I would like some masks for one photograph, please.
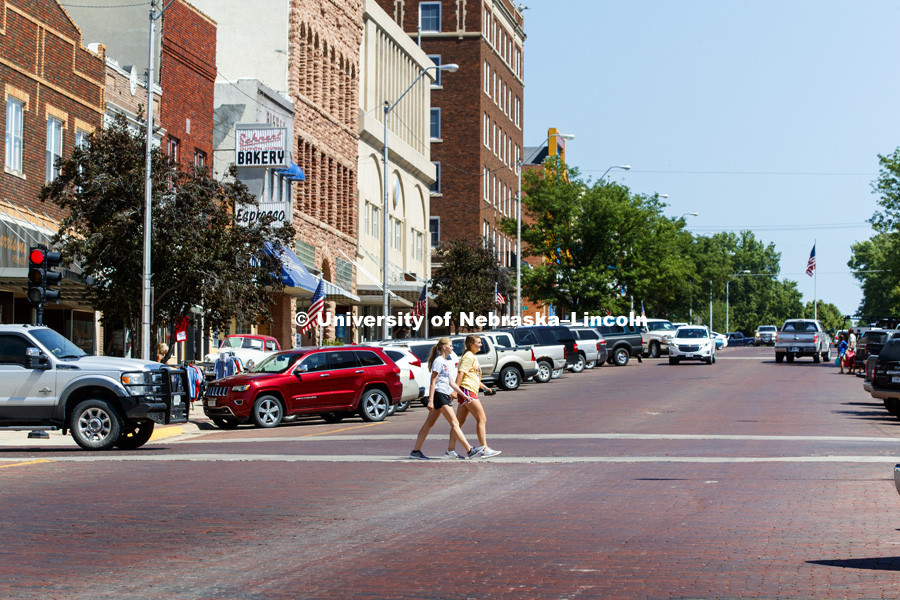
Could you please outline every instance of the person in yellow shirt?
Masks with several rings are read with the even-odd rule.
[[[480,351],[482,344],[481,337],[477,335],[468,335],[465,340],[465,351],[458,364],[457,384],[462,391],[458,396],[459,403],[456,414],[460,427],[464,424],[469,414],[473,415],[476,420],[476,431],[482,452],[481,457],[486,458],[499,455],[501,451],[493,450],[487,445],[486,436],[486,414],[477,393],[483,390],[487,396],[496,393],[481,382],[481,368],[476,355]],[[444,456],[450,458],[458,457],[455,448],[457,442],[456,435],[451,431],[448,450]]]

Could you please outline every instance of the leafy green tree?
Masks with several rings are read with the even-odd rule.
[[[264,251],[267,243],[288,245],[294,237],[293,226],[269,227],[271,219],[261,219],[247,226],[234,226],[235,204],[258,205],[258,201],[234,175],[227,181],[215,181],[204,168],[185,171],[156,149],[152,153],[152,208],[153,224],[151,253],[154,293],[152,311],[155,327],[173,327],[181,317],[197,310],[211,329],[225,328],[231,320],[258,322],[269,319],[273,293],[283,289],[280,261]],[[131,131],[123,118],[118,118],[110,126],[89,136],[84,147],[75,149],[70,157],[60,160],[61,175],[41,189],[41,200],[53,202],[68,212],[56,239],[67,262],[80,265],[94,306],[103,313],[104,323],[125,326],[140,335],[142,315],[143,227],[145,172],[145,147],[142,133]]]
[[[459,313],[472,313],[477,316],[497,310],[494,293],[496,284],[498,289],[510,302],[510,270],[499,266],[492,244],[466,238],[459,238],[449,242],[438,249],[435,262],[441,264],[433,270],[432,278],[438,312],[450,312],[454,333],[460,330]]]
[[[812,301],[806,303],[803,312],[803,317],[811,319],[817,314],[818,319],[828,331],[837,331],[844,328],[845,316],[841,312],[836,305],[817,299],[815,309]]]

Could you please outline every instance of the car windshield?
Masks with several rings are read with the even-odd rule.
[[[880,343],[885,342],[888,338],[888,332],[873,332],[871,331],[864,334],[860,340],[860,343],[867,343],[871,342]]]
[[[230,348],[233,349],[250,349],[263,350],[263,341],[255,338],[234,336],[225,339],[220,347],[224,349]]]
[[[57,332],[51,329],[37,329],[30,332],[41,344],[55,356],[62,359],[69,358],[79,358],[87,355],[84,351]]]
[[[806,332],[811,332],[816,330],[814,322],[802,321],[797,321],[795,322],[788,322],[784,324],[783,331]]]
[[[304,354],[294,353],[279,353],[268,357],[252,368],[249,372],[258,373],[283,373],[293,366],[294,364]]]
[[[667,321],[661,322],[652,322],[648,323],[648,327],[650,331],[675,331],[676,327],[672,323]]]
[[[681,328],[676,332],[675,337],[682,339],[693,339],[708,338],[707,332],[705,329],[697,328]]]
[[[776,330],[775,326],[762,326],[757,330],[760,332],[775,332]]]

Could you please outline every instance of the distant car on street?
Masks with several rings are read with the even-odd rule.
[[[716,363],[715,341],[706,326],[685,326],[677,329],[669,348],[669,365],[677,365],[683,360],[697,360],[710,364]]]
[[[716,349],[723,349],[728,346],[727,335],[719,333],[713,331],[711,332],[716,345]]]
[[[754,337],[745,337],[742,332],[732,332],[727,334],[728,344],[730,346],[738,347],[747,346],[753,346],[758,345]]]
[[[776,340],[777,328],[775,325],[760,325],[755,332],[755,337],[757,341],[757,345],[774,345]]]

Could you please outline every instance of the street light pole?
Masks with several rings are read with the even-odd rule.
[[[629,165],[616,165],[608,168],[603,174],[600,179],[604,179],[607,174],[608,174],[610,170],[617,169],[625,170],[626,171],[630,170],[632,167]]]
[[[517,314],[520,324],[522,317],[521,271],[521,237],[522,215],[522,167],[524,163],[521,158],[518,162],[517,218],[516,273],[516,292]],[[540,143],[539,147],[554,137],[558,137],[570,141],[575,139],[575,134],[569,134],[553,133]]]
[[[390,314],[389,267],[389,162],[388,154],[389,142],[388,118],[390,113],[423,76],[430,70],[454,72],[460,67],[456,64],[450,63],[445,65],[425,67],[393,104],[385,99],[384,105],[383,172],[383,259],[382,286],[383,304],[382,339],[389,339],[389,330],[387,318]]]

